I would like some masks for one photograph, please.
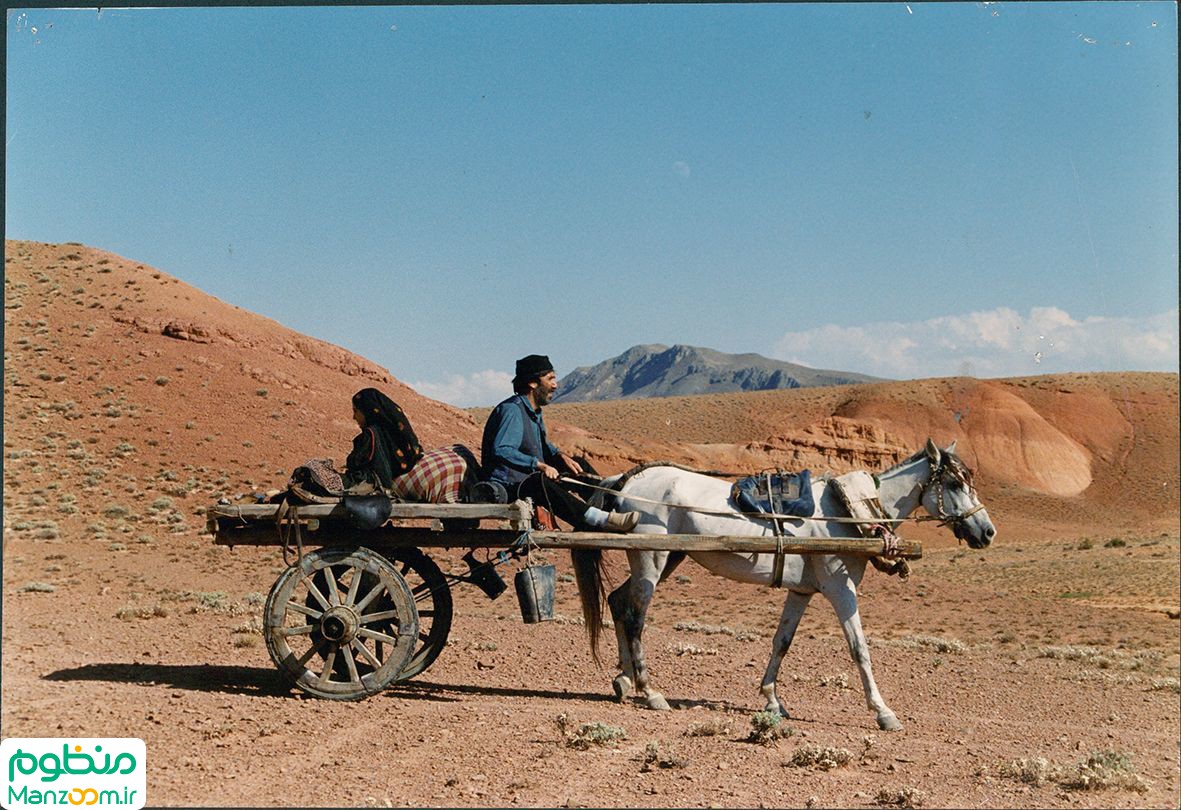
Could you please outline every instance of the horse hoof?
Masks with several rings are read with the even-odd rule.
[[[653,693],[646,698],[646,705],[651,709],[661,711],[671,711],[671,707],[665,699],[658,693]]]
[[[613,690],[617,702],[623,702],[630,693],[632,689],[632,684],[629,678],[623,675],[619,675],[613,681]]]
[[[763,712],[772,712],[784,719],[790,719],[790,714],[782,705],[776,702],[766,704]]]
[[[884,731],[900,731],[903,727],[894,714],[878,715],[877,721],[879,728]]]

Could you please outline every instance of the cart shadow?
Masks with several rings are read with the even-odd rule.
[[[171,665],[132,663],[99,663],[58,670],[43,676],[46,681],[100,681],[135,684],[196,691],[271,697],[296,697],[275,669],[270,668],[230,665]]]

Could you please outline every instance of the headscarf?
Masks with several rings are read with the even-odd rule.
[[[392,432],[405,429],[408,425],[408,421],[400,407],[386,395],[374,388],[366,388],[357,392],[352,399],[353,405],[364,414],[367,425],[382,425]]]
[[[408,419],[400,407],[386,395],[374,388],[366,388],[357,392],[352,399],[353,405],[364,415],[366,427],[373,427],[384,436],[390,445],[389,450],[393,472],[395,476],[410,469],[422,455],[422,449]]]

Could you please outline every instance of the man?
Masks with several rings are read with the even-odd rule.
[[[579,531],[603,529],[625,533],[634,529],[640,518],[639,512],[615,513],[589,506],[581,499],[558,485],[563,469],[574,476],[584,472],[579,464],[548,441],[541,408],[550,402],[557,387],[557,376],[547,355],[529,355],[517,361],[513,383],[514,396],[500,403],[490,414],[484,429],[481,450],[484,476],[505,485],[511,497],[531,497],[536,504],[545,506]]]

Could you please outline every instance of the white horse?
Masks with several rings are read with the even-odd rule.
[[[784,587],[788,592],[761,686],[767,710],[789,716],[775,693],[779,668],[812,595],[821,592],[831,603],[842,626],[852,658],[859,670],[867,703],[882,730],[901,730],[900,722],[881,697],[873,677],[868,647],[858,612],[856,589],[864,574],[868,558],[858,555],[786,555],[778,583],[773,583],[775,555],[720,552],[687,552],[695,561],[713,573],[736,581]],[[672,466],[653,466],[624,479],[614,508],[643,513],[635,533],[773,536],[771,522],[739,515],[730,502],[730,483]],[[975,549],[987,547],[997,534],[972,485],[971,472],[954,453],[955,443],[942,451],[929,439],[924,449],[879,475],[879,501],[892,518],[906,518],[920,505]],[[613,617],[618,644],[620,673],[612,682],[617,699],[623,701],[634,687],[651,709],[669,710],[669,705],[649,681],[641,640],[646,613],[656,588],[687,555],[682,551],[627,551],[631,576],[606,598]],[[574,565],[592,650],[596,651],[602,624],[601,550],[574,552]],[[783,534],[798,537],[849,537],[856,531],[847,523],[795,519],[786,521]],[[847,512],[822,481],[812,484],[817,517],[847,516]],[[616,476],[603,482],[609,488],[624,476]]]

